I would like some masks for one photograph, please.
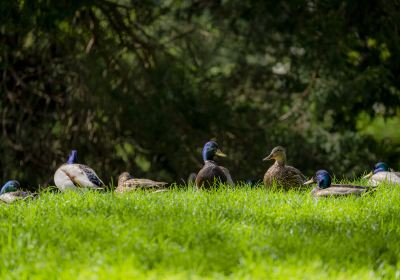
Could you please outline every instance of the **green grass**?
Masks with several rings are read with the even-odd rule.
[[[336,199],[312,199],[308,192],[273,192],[258,188],[223,189],[212,191],[175,190],[164,193],[153,193],[139,192],[122,195],[92,192],[80,193],[57,193],[43,192],[38,199],[19,202],[12,205],[0,204],[0,279],[136,279],[140,278],[163,279],[233,278],[237,279],[338,278],[347,279],[400,278],[400,189],[392,186],[379,187],[376,192],[359,198],[351,197]]]

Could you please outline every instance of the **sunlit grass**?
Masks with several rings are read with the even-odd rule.
[[[261,188],[244,187],[235,189],[223,188],[218,190],[197,192],[191,189],[176,189],[162,193],[138,192],[120,195],[109,192],[63,193],[42,192],[39,198],[10,205],[0,204],[0,229],[1,255],[0,278],[90,279],[185,278],[245,278],[249,279],[282,278],[329,278],[356,279],[400,276],[400,189],[393,186],[383,186],[373,193],[358,197],[316,200],[309,195],[309,191],[271,192]]]

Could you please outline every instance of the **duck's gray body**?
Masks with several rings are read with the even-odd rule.
[[[27,192],[23,191],[14,191],[16,192],[11,192],[5,193],[0,195],[0,201],[4,202],[5,203],[12,203],[18,200],[22,200],[32,196],[31,195],[31,194]]]
[[[339,196],[360,195],[364,193],[368,190],[368,188],[363,186],[344,185],[338,184],[334,184],[327,188],[320,188],[318,187],[314,188],[311,192],[312,196],[317,197],[326,197]]]
[[[369,184],[373,186],[377,186],[383,182],[387,182],[387,183],[400,185],[400,176],[396,173],[398,172],[382,171],[372,175],[369,179]]]

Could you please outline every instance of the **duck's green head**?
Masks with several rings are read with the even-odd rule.
[[[72,164],[77,163],[77,150],[72,150],[67,161],[68,164]]]
[[[316,182],[319,188],[323,188],[321,189],[327,188],[331,186],[331,177],[328,171],[324,170],[318,170],[313,178],[305,183],[303,184],[309,184],[314,183]]]
[[[20,186],[19,182],[15,180],[11,180],[7,182],[3,185],[3,186],[0,191],[0,195],[5,193],[17,191]]]
[[[226,156],[219,148],[218,145],[215,141],[208,141],[204,146],[202,152],[202,156],[204,161],[211,160],[213,160],[215,156],[227,157]]]
[[[374,169],[373,173],[375,174],[381,172],[386,172],[384,171],[388,172],[390,168],[389,167],[386,163],[382,162],[378,162],[374,167]]]

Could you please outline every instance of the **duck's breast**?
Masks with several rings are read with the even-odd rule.
[[[206,163],[202,169],[198,172],[196,179],[196,186],[199,188],[204,187],[208,188],[214,185],[215,180],[219,180],[223,183],[227,183],[227,177],[221,168],[217,165],[210,163]]]
[[[60,191],[73,190],[77,188],[71,177],[72,176],[70,173],[69,168],[64,165],[57,169],[54,175],[54,182],[57,187]]]

